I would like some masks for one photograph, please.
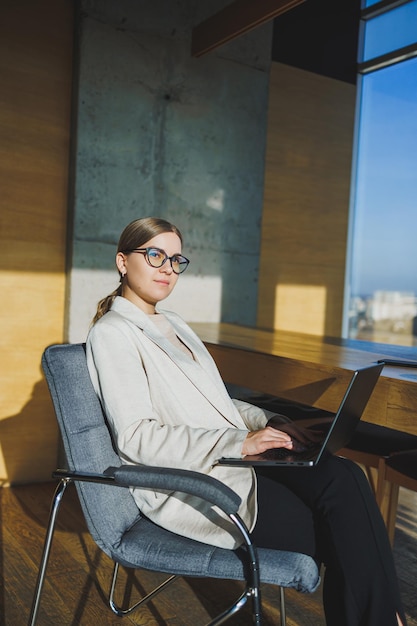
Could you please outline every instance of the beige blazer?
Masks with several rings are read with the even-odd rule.
[[[256,482],[253,470],[214,465],[220,456],[239,456],[248,431],[264,427],[268,419],[265,412],[251,405],[230,398],[214,362],[204,345],[186,323],[177,314],[163,311],[177,335],[193,354],[194,360],[166,339],[147,315],[125,298],[117,297],[110,311],[93,326],[87,338],[87,362],[94,388],[101,401],[109,422],[120,457],[126,463],[190,469],[211,475],[231,487],[243,499],[239,514],[251,530],[256,522]],[[140,510],[154,522],[174,532],[203,542],[228,548],[235,548],[240,542],[232,523],[219,512],[197,498],[174,492],[169,494],[135,488],[131,491]]]

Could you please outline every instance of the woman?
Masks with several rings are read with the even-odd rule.
[[[223,456],[235,456],[259,453],[271,448],[293,448],[292,438],[284,430],[268,425],[269,415],[259,408],[230,398],[212,359],[202,342],[178,315],[160,309],[157,305],[170,294],[189,262],[182,254],[182,238],[178,229],[164,220],[150,217],[136,220],[127,226],[120,237],[116,258],[120,286],[99,304],[87,342],[87,361],[92,380],[109,422],[120,457],[126,463],[184,468],[206,473],[222,481],[240,495],[242,502],[240,513],[258,546],[308,553],[325,564],[324,605],[328,626],[394,626],[406,623],[401,604],[391,551],[382,519],[363,473],[349,460],[331,457],[316,467],[257,471],[216,465],[216,460]],[[235,548],[239,542],[231,522],[197,499],[177,493],[167,494],[134,489],[133,494],[140,510],[157,524],[181,535],[226,548]]]

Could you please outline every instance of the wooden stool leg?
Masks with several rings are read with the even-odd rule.
[[[389,507],[389,511],[387,517],[387,528],[389,537],[392,545],[394,543],[394,539],[396,523],[399,495],[399,485],[391,483],[390,502]]]
[[[378,505],[387,528],[387,530],[390,542],[393,544],[395,531],[399,492],[399,485],[391,482],[386,479],[386,469],[385,460],[381,457],[378,470],[378,479],[376,496]]]
[[[364,469],[372,490],[375,496],[377,495],[378,482],[379,476],[379,470],[371,466],[364,466]]]

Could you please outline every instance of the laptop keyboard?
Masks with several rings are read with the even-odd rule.
[[[261,456],[267,460],[279,460],[292,459],[294,458],[302,460],[306,459],[310,459],[313,454],[316,450],[320,449],[320,446],[315,445],[311,445],[300,451],[293,450],[289,450],[285,448],[280,448],[272,449],[265,451]]]

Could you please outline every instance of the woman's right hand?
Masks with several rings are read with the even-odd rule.
[[[264,453],[267,450],[274,448],[286,448],[290,450],[293,448],[292,438],[286,433],[270,426],[267,426],[261,430],[249,432],[243,443],[242,450],[242,456]]]

